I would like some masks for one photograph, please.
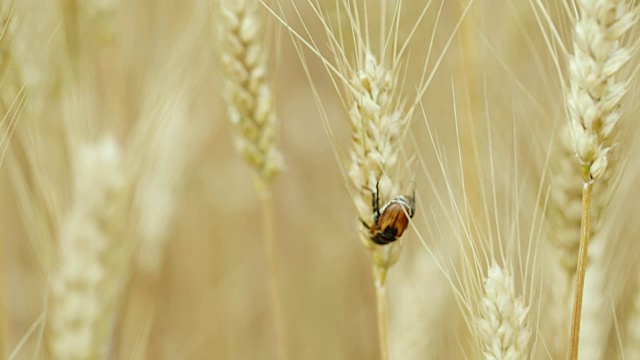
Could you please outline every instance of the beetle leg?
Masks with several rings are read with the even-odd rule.
[[[376,219],[377,219],[381,216],[380,213],[380,208],[379,199],[380,201],[379,192],[379,184],[380,180],[378,178],[378,180],[376,183],[376,188],[375,195],[373,201],[374,202],[373,206],[374,212],[376,215]]]
[[[412,194],[411,205],[411,209],[410,218],[414,218],[413,217],[415,213],[415,206],[416,200],[415,195],[416,187],[414,182],[413,192]]]
[[[374,215],[374,222],[376,222],[376,224],[380,216],[379,194],[378,189],[378,183],[376,183],[376,191],[366,187],[362,187],[365,189],[371,192],[372,196],[372,207]]]

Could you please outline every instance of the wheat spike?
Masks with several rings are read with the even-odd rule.
[[[108,337],[117,296],[122,286],[122,276],[126,260],[121,252],[122,242],[121,224],[126,184],[119,147],[114,140],[107,138],[100,143],[80,149],[74,167],[73,202],[61,226],[58,241],[58,262],[50,281],[50,302],[47,323],[49,331],[48,338],[49,353],[52,359],[79,359],[102,358],[106,355]]]
[[[575,156],[571,146],[571,140],[568,125],[563,127],[552,158],[552,181],[549,202],[547,208],[547,224],[545,228],[548,240],[558,251],[561,266],[570,275],[575,274],[577,263],[577,255],[579,246],[582,198],[580,186],[581,177],[579,168],[575,166]]]
[[[236,147],[245,160],[257,171],[259,181],[257,187],[261,195],[268,195],[268,186],[274,177],[282,171],[284,164],[281,153],[277,147],[278,120],[274,109],[272,89],[266,80],[267,66],[267,55],[262,41],[263,27],[257,12],[257,1],[246,0],[234,1],[225,0],[221,2],[223,15],[219,31],[221,39],[221,56],[224,67],[227,99],[229,116],[237,130]]]
[[[583,181],[582,192],[582,211],[580,233],[580,245],[577,266],[571,329],[570,360],[578,357],[582,305],[590,231],[590,213],[593,182],[602,178],[607,171],[608,161],[607,156],[615,143],[614,133],[621,115],[620,104],[628,88],[628,81],[616,78],[621,69],[630,60],[632,48],[623,45],[622,38],[637,20],[637,10],[623,0],[578,0],[577,5],[579,16],[574,25],[574,39],[573,54],[569,56],[569,89],[567,89],[567,107],[569,118],[572,147],[578,158]],[[585,340],[591,344],[592,339]]]
[[[569,57],[569,87],[567,94],[567,105],[571,127],[571,137],[573,149],[579,159],[581,166],[587,171],[590,179],[599,179],[604,174],[608,164],[607,155],[614,144],[613,134],[621,114],[619,106],[628,88],[628,81],[615,78],[630,58],[632,49],[622,45],[622,38],[637,20],[636,9],[630,9],[630,4],[620,0],[578,0],[577,4],[581,14],[574,27],[574,54]]]
[[[480,303],[477,323],[478,333],[482,343],[484,358],[490,360],[515,360],[527,358],[529,340],[531,335],[528,318],[529,309],[520,297],[516,296],[513,278],[510,272],[494,263],[489,269],[484,284],[484,293]]]
[[[398,195],[399,185],[396,178],[392,178],[397,172],[402,136],[408,124],[408,118],[404,116],[395,98],[397,87],[393,73],[377,62],[374,54],[366,53],[364,59],[363,66],[355,75],[351,83],[351,108],[349,112],[349,118],[352,130],[351,135],[350,161],[348,174],[354,188],[354,199],[360,219],[372,219],[374,214],[371,202],[372,191],[377,190],[382,205]],[[385,246],[375,246],[370,237],[370,230],[362,228],[360,235],[362,243],[369,249],[379,248],[379,253],[373,259],[384,268],[389,268],[397,261],[400,253],[401,241]]]

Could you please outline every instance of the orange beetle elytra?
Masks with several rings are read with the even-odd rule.
[[[391,200],[381,209],[379,203],[379,191],[377,182],[375,193],[372,189],[372,206],[374,211],[373,224],[370,225],[363,221],[362,222],[365,227],[371,231],[370,238],[374,243],[381,245],[385,245],[397,240],[401,236],[408,226],[409,222],[409,218],[412,218],[415,212],[415,188],[412,196],[399,196]]]

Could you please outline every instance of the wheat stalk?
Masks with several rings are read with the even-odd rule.
[[[640,358],[640,288],[638,288],[638,276],[636,275],[636,281],[634,290],[632,293],[631,308],[627,316],[626,325],[626,338],[624,344],[623,352],[626,359],[636,359]]]
[[[222,14],[219,30],[221,41],[221,56],[224,67],[225,82],[229,117],[237,130],[236,147],[245,160],[256,171],[255,186],[263,206],[264,247],[269,270],[269,287],[274,320],[278,359],[286,359],[287,347],[285,339],[284,321],[279,297],[277,267],[275,252],[275,221],[270,186],[271,182],[284,168],[283,158],[277,144],[278,120],[274,109],[272,88],[266,80],[268,55],[261,38],[263,31],[262,19],[257,11],[258,0],[246,0],[234,1],[226,0],[221,2]]]
[[[402,262],[397,265],[402,273],[389,286],[390,292],[394,294],[394,306],[390,308],[389,327],[390,359],[414,359],[437,358],[437,349],[446,338],[448,331],[440,331],[444,328],[448,328],[452,324],[446,323],[449,318],[449,310],[455,306],[448,283],[441,273],[436,263],[423,252],[419,251],[405,251]],[[443,324],[434,332],[434,324]]]
[[[33,132],[24,130],[18,124],[28,123],[41,116],[53,88],[56,61],[54,48],[59,44],[50,36],[59,22],[56,4],[9,0],[0,2],[0,164],[4,166],[5,154],[9,155],[9,162],[8,172],[18,201],[20,217],[41,271],[48,271],[53,257],[51,232],[54,216],[49,210],[56,206],[51,201],[57,195],[47,177],[48,171],[52,169],[42,158],[41,138]],[[6,342],[11,335],[9,329],[4,326],[11,317],[4,314],[4,296],[0,303],[0,316],[3,320],[0,326],[0,351],[7,351]]]
[[[383,205],[397,195],[400,184],[388,175],[397,174],[399,157],[402,146],[402,136],[408,124],[408,119],[399,108],[395,95],[397,88],[394,74],[378,63],[374,55],[367,52],[362,63],[362,67],[352,80],[350,97],[352,106],[349,115],[352,130],[350,155],[351,159],[348,174],[355,190],[352,194],[353,200],[358,210],[359,219],[374,219],[374,212],[371,203],[372,192],[380,199]],[[403,238],[386,245],[377,245],[371,239],[371,230],[361,227],[360,238],[364,246],[372,251],[373,269],[376,292],[378,316],[380,349],[383,359],[388,359],[387,310],[387,301],[386,278],[388,269],[398,261],[403,243]]]
[[[49,333],[48,338],[49,356],[54,359],[78,359],[101,358],[106,355],[108,336],[113,318],[116,299],[123,284],[122,275],[125,271],[126,258],[122,252],[122,226],[121,221],[126,199],[126,178],[123,171],[120,150],[114,140],[107,138],[94,145],[81,148],[74,163],[73,202],[60,228],[58,239],[58,264],[52,274],[50,282],[50,299],[47,323]]]
[[[370,13],[366,3],[342,1],[340,11],[344,9],[347,32],[351,34],[355,51],[355,59],[347,55],[349,47],[345,40],[342,20],[336,29],[319,3],[308,0],[308,4],[321,22],[328,40],[333,62],[323,54],[313,38],[307,39],[291,27],[286,19],[270,9],[273,15],[287,27],[313,89],[315,99],[335,150],[337,148],[330,124],[298,40],[308,48],[320,59],[337,90],[351,126],[351,142],[349,148],[349,160],[337,159],[347,169],[341,168],[348,179],[350,194],[359,215],[355,220],[360,241],[366,249],[371,251],[374,282],[376,290],[379,347],[382,359],[388,359],[387,298],[386,280],[388,271],[399,259],[403,245],[402,237],[386,245],[378,245],[372,239],[372,231],[376,231],[371,222],[375,221],[373,199],[378,198],[381,207],[400,195],[403,167],[400,160],[405,136],[413,113],[432,78],[460,24],[456,26],[430,73],[426,70],[430,61],[425,61],[422,75],[417,86],[417,96],[405,108],[399,71],[407,53],[409,41],[429,8],[431,1],[425,5],[407,39],[399,40],[397,35],[402,2],[395,3],[390,27],[385,26],[387,11],[392,3],[384,1],[380,3],[382,24],[379,28],[379,54],[374,49],[369,30]],[[294,2],[292,3],[306,31],[305,20]],[[471,1],[464,10],[463,18],[470,6]],[[384,63],[390,58],[390,63]]]
[[[627,81],[616,79],[616,75],[629,60],[631,55],[631,49],[621,45],[621,39],[636,21],[636,12],[627,2],[616,0],[579,0],[577,4],[579,16],[574,26],[574,54],[569,57],[569,89],[567,89],[567,108],[569,116],[570,130],[573,149],[578,158],[583,180],[581,232],[570,340],[570,359],[577,360],[584,283],[590,230],[589,212],[593,182],[601,178],[607,169],[608,162],[607,155],[614,144],[613,132],[620,117],[620,103],[628,88]]]
[[[2,136],[0,142],[0,147],[3,148],[11,131],[11,124],[15,123],[14,118],[17,118],[17,105],[21,97],[19,94],[20,82],[16,79],[12,79],[15,75],[11,68],[11,42],[14,29],[15,17],[13,13],[15,4],[10,1],[5,1],[0,6],[0,79],[4,79],[0,86],[0,122],[2,130]],[[5,339],[8,333],[8,322],[3,319],[7,319],[5,312],[6,305],[4,295],[0,299],[0,320],[0,341],[0,353],[6,356]],[[0,258],[4,258],[5,254],[4,245],[0,245]],[[6,288],[6,283],[2,279],[0,286]],[[6,121],[10,121],[10,126],[5,125]],[[4,271],[0,271],[4,280]]]
[[[371,251],[374,282],[376,290],[379,347],[382,359],[388,359],[388,328],[387,324],[388,310],[386,282],[388,270],[398,261],[403,244],[402,237],[386,245],[379,245],[373,242],[370,222],[375,218],[373,201],[378,197],[380,207],[399,195],[400,183],[400,156],[402,149],[404,136],[408,127],[411,111],[403,111],[398,82],[398,58],[394,58],[390,68],[384,65],[384,54],[380,60],[373,53],[368,39],[364,40],[364,31],[357,12],[346,1],[344,5],[356,42],[357,52],[355,64],[345,55],[345,44],[318,9],[317,13],[324,25],[325,32],[330,40],[330,46],[336,61],[335,66],[320,54],[319,50],[309,43],[305,42],[322,59],[327,70],[334,81],[339,79],[344,87],[344,92],[340,94],[347,113],[351,129],[351,140],[346,172],[349,182],[350,193],[358,213],[356,221],[360,241],[366,249]],[[302,38],[293,29],[289,28],[292,36]],[[316,98],[321,111],[325,115],[320,98]],[[305,65],[308,77],[313,86],[313,81]],[[304,60],[299,49],[299,53],[304,65]],[[363,222],[368,226],[363,228]]]
[[[592,238],[594,243],[589,250],[589,266],[586,271],[584,290],[584,295],[587,300],[583,306],[580,335],[579,351],[581,355],[581,359],[587,360],[592,359],[594,360],[606,358],[606,353],[607,343],[609,339],[609,332],[611,328],[611,313],[607,307],[608,294],[612,291],[606,287],[607,283],[613,280],[610,274],[607,274],[608,268],[605,255],[605,246],[611,246],[611,241],[607,242],[607,237],[596,237]]]
[[[179,192],[184,181],[185,173],[190,165],[195,142],[187,122],[188,115],[187,102],[182,91],[176,90],[158,95],[152,94],[137,127],[132,147],[136,155],[133,167],[138,171],[134,204],[139,214],[137,221],[137,231],[139,238],[139,255],[137,260],[138,268],[152,279],[158,276],[163,263],[167,238],[174,221]],[[165,84],[159,86],[160,89],[175,87],[174,85]]]

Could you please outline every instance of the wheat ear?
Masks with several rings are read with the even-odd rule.
[[[570,309],[570,284],[576,273],[580,243],[580,235],[582,211],[582,192],[578,185],[582,179],[579,167],[575,166],[575,154],[573,150],[569,123],[566,123],[561,129],[551,160],[551,190],[546,215],[546,238],[556,250],[559,263],[552,265],[556,272],[552,292],[553,314],[552,319],[554,331],[549,345],[555,350],[566,346],[566,332],[565,325]],[[600,352],[604,350],[608,336],[608,328],[602,320],[602,307],[604,299],[602,287],[606,284],[606,279],[603,275],[605,264],[602,253],[604,244],[596,244],[599,248],[593,248],[594,241],[606,241],[601,230],[604,220],[602,216],[608,204],[611,191],[609,184],[614,176],[616,161],[614,151],[607,153],[608,163],[607,170],[598,181],[600,192],[592,198],[591,205],[593,213],[591,217],[592,224],[589,235],[591,248],[588,255],[590,265],[586,277],[584,291],[590,303],[586,305],[581,321],[584,325],[580,337],[586,337],[580,346],[585,357],[588,353],[594,359],[603,358]]]
[[[567,105],[573,149],[578,158],[583,181],[580,247],[579,251],[572,317],[569,359],[576,360],[578,355],[581,310],[589,240],[590,222],[589,213],[593,183],[602,177],[607,169],[608,162],[607,155],[615,142],[612,136],[620,116],[620,103],[628,88],[627,81],[616,79],[616,75],[629,60],[631,55],[631,49],[621,45],[622,38],[635,22],[637,17],[635,9],[631,8],[631,4],[618,0],[578,0],[577,5],[579,16],[574,26],[574,54],[569,57],[569,87],[567,91]]]
[[[277,147],[278,124],[273,102],[272,88],[265,79],[267,71],[267,60],[268,56],[261,38],[263,34],[263,26],[258,9],[258,0],[221,1],[223,18],[219,30],[221,40],[221,54],[224,67],[228,109],[230,118],[237,130],[236,147],[245,160],[257,173],[255,184],[258,194],[262,201],[265,252],[269,269],[269,285],[279,359],[286,359],[287,348],[285,338],[284,321],[279,296],[277,270],[275,255],[275,221],[270,191],[270,183],[283,170],[284,164],[281,153]]]
[[[391,24],[396,24],[387,28],[385,19],[379,29],[379,47],[375,53],[369,27],[370,18],[366,4],[363,9],[364,15],[360,13],[360,5],[349,1],[336,2],[344,7],[345,17],[336,28],[320,4],[312,0],[306,0],[308,4],[323,25],[333,61],[325,57],[311,34],[307,33],[311,39],[307,39],[291,27],[285,17],[270,9],[273,15],[287,27],[304,67],[305,73],[313,88],[314,96],[333,146],[337,148],[331,125],[302,50],[305,46],[320,59],[330,77],[348,117],[351,128],[351,144],[349,150],[349,158],[341,169],[348,179],[348,188],[358,214],[354,221],[361,243],[371,252],[374,283],[376,290],[380,354],[382,359],[388,359],[387,298],[386,280],[388,271],[399,259],[403,245],[403,237],[396,237],[386,245],[378,245],[372,238],[372,232],[382,230],[372,223],[378,218],[373,209],[378,206],[382,207],[401,195],[405,157],[401,158],[403,143],[412,115],[442,59],[442,54],[429,73],[427,69],[431,62],[425,61],[415,98],[407,100],[401,95],[403,82],[401,70],[413,32],[401,42],[396,25],[401,23],[400,1],[393,12]],[[429,3],[422,10],[412,30],[416,30],[429,8]],[[444,54],[460,25],[460,20],[441,53]],[[383,1],[381,17],[387,18],[387,3]],[[291,2],[300,20],[305,22],[295,2]],[[347,55],[351,44],[355,50],[355,59]],[[405,196],[405,200],[413,205],[413,196]],[[341,31],[342,24],[347,24],[349,31]],[[471,1],[463,13],[468,11]]]
[[[249,0],[234,1],[224,0],[222,4],[223,21],[221,21],[220,33],[222,40],[221,54],[224,67],[229,117],[237,129],[236,144],[238,151],[257,172],[257,190],[261,196],[268,197],[268,187],[271,182],[282,170],[284,165],[281,153],[277,147],[277,139],[278,123],[274,108],[271,85],[266,81],[267,65],[267,54],[262,42],[263,26],[257,8],[258,2]]]
[[[106,356],[108,336],[112,322],[116,299],[121,289],[126,260],[122,253],[123,246],[121,218],[126,205],[126,181],[118,146],[113,140],[108,138],[97,144],[80,148],[74,163],[73,202],[61,226],[58,239],[58,262],[50,281],[50,299],[47,323],[49,356],[53,359],[78,359],[101,358]]]
[[[582,180],[579,168],[575,166],[575,154],[573,150],[569,124],[561,128],[559,138],[553,151],[554,155],[551,159],[551,190],[546,213],[547,219],[546,238],[558,253],[559,263],[565,274],[571,277],[575,274],[577,263],[577,254],[579,247],[581,213],[581,202],[582,194],[579,186],[575,186]]]
[[[484,359],[490,359],[526,359],[528,355],[528,345],[531,334],[528,322],[529,309],[520,297],[516,296],[513,277],[510,272],[494,263],[488,270],[488,274],[484,281],[484,289],[482,298],[480,303],[477,321],[477,328],[482,344]]]
[[[575,154],[573,150],[569,124],[565,123],[561,128],[550,158],[550,194],[545,213],[545,238],[553,250],[549,264],[547,268],[554,280],[550,287],[547,298],[551,315],[545,324],[550,330],[547,344],[552,354],[565,353],[568,336],[566,325],[570,318],[571,308],[572,282],[577,266],[577,256],[580,244],[580,226],[582,211],[582,193],[579,185],[582,178],[579,169],[575,163]]]
[[[409,120],[402,112],[395,97],[396,85],[393,73],[380,64],[372,53],[366,53],[361,63],[362,67],[352,80],[350,97],[352,106],[349,115],[352,130],[351,161],[348,173],[354,187],[353,198],[359,213],[359,219],[373,219],[374,215],[371,203],[372,191],[380,198],[382,205],[398,194],[399,184],[388,175],[397,173],[400,151],[402,146],[401,139]],[[383,359],[388,359],[387,312],[387,302],[386,279],[388,269],[398,261],[403,243],[402,238],[387,245],[377,245],[370,238],[371,234],[370,230],[361,226],[360,238],[365,247],[372,251],[373,271],[376,290],[380,349]]]
[[[388,175],[396,174],[401,147],[401,138],[409,122],[400,109],[395,108],[396,102],[394,91],[395,82],[391,72],[379,63],[373,54],[367,53],[364,59],[363,66],[352,79],[351,90],[352,107],[349,113],[349,117],[352,130],[350,155],[351,159],[348,174],[356,190],[353,195],[360,219],[372,219],[374,215],[371,203],[372,192],[376,192],[382,205],[398,194],[399,184]],[[360,238],[364,246],[374,252],[374,258],[378,273],[375,279],[384,286],[387,271],[398,259],[399,252],[395,250],[401,242],[396,242],[383,246],[378,246],[370,240],[371,233],[369,229],[361,227]]]

